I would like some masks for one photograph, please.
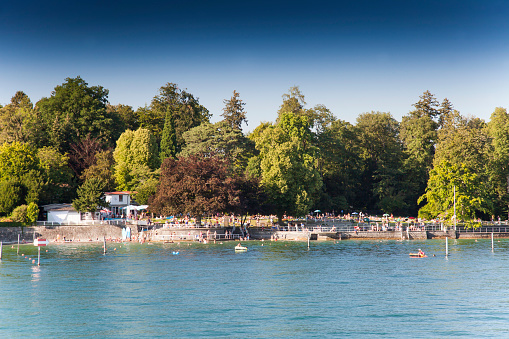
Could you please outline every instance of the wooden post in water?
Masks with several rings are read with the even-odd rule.
[[[310,234],[308,230],[308,251],[310,247]]]
[[[18,234],[18,238],[17,249],[17,255],[19,255],[19,250],[20,238],[20,234]]]
[[[3,246],[3,242],[0,241],[0,261],[2,258],[2,254]]]
[[[103,246],[104,254],[106,254],[106,241],[104,236],[103,238]]]
[[[38,247],[38,266],[40,266],[40,249],[41,249],[39,245]]]
[[[446,237],[446,258],[448,255],[448,237]]]
[[[493,253],[494,251],[494,234],[492,231],[491,236],[491,247]]]

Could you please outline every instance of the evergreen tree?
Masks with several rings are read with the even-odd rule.
[[[224,100],[225,107],[223,108],[223,112],[221,115],[224,119],[232,128],[241,129],[241,125],[244,121],[247,125],[246,113],[243,106],[246,104],[239,98],[239,93],[234,90],[233,95],[230,100]]]
[[[160,147],[160,159],[161,163],[167,158],[176,158],[176,135],[173,116],[172,112],[168,110],[166,114],[165,122],[162,134],[162,137]]]

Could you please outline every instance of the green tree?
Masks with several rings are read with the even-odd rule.
[[[509,207],[509,120],[509,116],[506,109],[501,107],[497,107],[490,117],[490,121],[487,125],[487,131],[490,138],[490,146],[487,153],[489,164],[485,167],[487,168],[490,185],[493,189],[494,210],[493,213],[499,215],[503,213],[508,215]]]
[[[485,198],[484,192],[481,188],[482,184],[480,180],[480,176],[473,172],[464,164],[454,164],[446,160],[439,163],[431,170],[428,185],[425,194],[419,198],[419,202],[423,201],[427,203],[419,210],[419,216],[429,219],[439,217],[444,220],[454,222],[454,194],[456,197],[456,216],[457,220],[470,221],[475,218],[475,213],[478,211],[485,212],[488,202]]]
[[[347,122],[340,120],[336,120],[319,135],[317,144],[319,149],[318,168],[322,175],[324,184],[320,200],[315,207],[323,211],[337,212],[350,210],[350,206],[356,206],[362,204],[356,200],[359,190],[360,192],[361,184],[358,174],[362,171],[362,161],[359,155],[360,150],[359,145],[358,134],[354,126]]]
[[[32,202],[28,205],[27,212],[27,218],[29,223],[35,223],[37,220],[39,213],[39,208],[37,204],[33,202]]]
[[[148,129],[140,128],[134,132],[129,130],[123,133],[117,142],[117,146],[113,154],[115,161],[115,177],[118,189],[125,190],[132,190],[136,188],[142,180],[142,175],[145,176],[149,173],[153,172],[159,168],[159,154],[156,141]]]
[[[245,137],[240,129],[231,127],[229,123],[225,121],[221,121],[214,124],[206,122],[184,133],[183,137],[185,141],[185,146],[179,156],[200,155],[206,157],[214,156],[227,159],[237,173],[243,173],[251,156],[255,155],[254,142]]]
[[[61,151],[66,152],[70,150],[70,145],[78,143],[79,141],[88,136],[99,139],[101,143],[112,146],[116,139],[118,130],[114,127],[119,125],[119,120],[117,116],[108,112],[107,107],[108,90],[100,86],[90,86],[79,76],[75,78],[67,78],[65,83],[56,87],[49,98],[44,98],[39,101],[36,106],[41,112],[41,116],[48,132],[48,143]]]
[[[100,178],[95,177],[88,180],[83,183],[78,189],[78,197],[73,200],[72,204],[73,208],[80,212],[90,212],[93,218],[95,211],[100,207],[107,207],[108,205],[105,199],[104,190],[104,182],[102,182]]]
[[[19,205],[21,206],[17,206],[12,212],[11,217],[12,221],[17,222],[26,223],[28,222],[27,211],[28,206],[26,205]]]
[[[55,148],[49,147],[43,147],[38,149],[37,156],[41,173],[42,185],[39,198],[39,204],[47,204],[71,201],[74,197],[76,188],[76,184],[69,165],[69,157],[66,155],[59,152]]]
[[[176,158],[176,149],[177,145],[176,136],[175,126],[173,118],[173,115],[169,110],[166,115],[163,132],[162,133],[161,145],[160,149],[160,161],[163,162],[167,157]]]
[[[364,207],[370,210],[379,209],[386,213],[400,213],[407,212],[409,208],[405,175],[402,166],[404,159],[403,147],[399,138],[399,124],[390,113],[379,112],[363,113],[357,119],[356,128],[359,134],[359,146],[360,156],[363,162],[363,167],[361,172],[362,188],[360,197],[365,203]]]
[[[316,168],[316,158],[317,150],[312,143],[312,136],[307,117],[297,115],[293,113],[282,113],[279,117],[279,122],[275,125],[268,126],[262,133],[256,146],[260,153],[261,184],[268,197],[269,204],[273,207],[281,224],[283,214],[298,215],[306,215],[317,198],[322,185],[322,180]]]
[[[223,108],[223,112],[221,115],[228,124],[233,128],[240,129],[243,122],[247,124],[246,113],[244,109],[245,104],[239,97],[239,93],[234,90],[233,95],[229,100],[224,100],[225,107]]]
[[[0,215],[8,215],[18,206],[22,204],[24,195],[23,190],[23,186],[17,181],[11,178],[12,179],[6,179],[0,180]]]
[[[177,141],[176,148],[178,154],[185,143],[181,135],[186,131],[201,124],[203,122],[209,121],[211,115],[208,110],[199,103],[199,100],[185,90],[180,89],[177,84],[172,83],[168,83],[159,89],[159,94],[152,99],[151,106],[137,110],[138,119],[140,126],[151,131],[158,142],[161,140],[166,114],[167,112],[171,112],[173,117]]]
[[[109,191],[113,191],[115,188],[115,180],[113,171],[114,165],[113,152],[109,150],[105,151],[100,151],[95,154],[95,163],[86,169],[84,171],[81,178],[84,181],[91,178],[96,177],[100,178],[105,184],[104,190]]]
[[[32,136],[30,132],[29,122],[34,112],[32,103],[28,96],[23,91],[18,91],[11,99],[11,103],[0,109],[0,144],[7,142],[18,142],[25,143],[29,142]]]
[[[135,130],[139,128],[138,117],[136,113],[131,106],[121,104],[113,105],[107,104],[106,108],[109,115],[117,116],[120,123],[117,127],[118,132],[117,139],[123,131],[128,129]]]

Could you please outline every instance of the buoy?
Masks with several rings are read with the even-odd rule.
[[[114,248],[114,251],[116,251],[116,248]]]
[[[35,264],[35,260],[36,259],[32,260],[32,263]]]

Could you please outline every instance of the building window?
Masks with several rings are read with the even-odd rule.
[[[119,202],[122,202],[123,200],[123,195],[119,195]]]

